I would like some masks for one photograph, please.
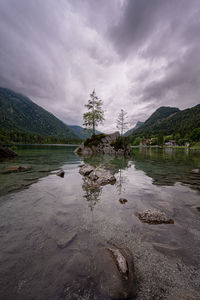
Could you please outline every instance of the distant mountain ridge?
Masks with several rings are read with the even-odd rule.
[[[200,128],[200,104],[193,107],[181,111],[177,108],[171,107],[161,107],[156,110],[141,126],[129,135],[133,138],[138,137],[149,137],[152,135],[157,135],[160,133],[167,135],[178,133],[182,136],[188,135],[196,128]]]
[[[89,130],[84,130],[84,128],[78,125],[68,125],[69,129],[70,127],[80,139],[86,139],[90,137],[90,133]],[[96,129],[96,134],[100,134],[101,132],[97,130]]]
[[[130,135],[137,129],[144,124],[144,122],[138,121],[135,126],[135,127],[132,128],[125,133],[124,136],[129,136]]]
[[[0,87],[0,127],[6,130],[12,130],[23,131],[27,132],[34,133],[46,136],[54,136],[73,139],[79,139],[79,136],[67,125],[52,114],[47,111],[32,101],[27,97],[21,94],[15,92],[9,89]]]

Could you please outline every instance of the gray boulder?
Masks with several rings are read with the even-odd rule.
[[[141,222],[151,224],[174,224],[174,221],[163,212],[156,210],[150,210],[150,209],[140,213],[136,213],[136,215],[140,220]]]
[[[102,165],[101,165],[97,167],[86,164],[85,166],[80,167],[79,173],[84,176],[88,176],[86,177],[90,180],[91,184],[95,184],[94,183],[98,186],[101,185],[112,184],[116,182],[116,179],[112,172],[104,166]]]
[[[98,284],[98,288],[101,294],[112,299],[129,299],[129,298],[133,299],[136,295],[136,279],[134,271],[133,261],[130,253],[126,250],[117,248],[112,246],[112,247],[103,248],[99,249],[97,253],[95,258],[96,270],[99,280]]]
[[[91,165],[87,164],[83,165],[80,167],[79,173],[84,176],[90,175],[89,174],[93,171],[94,171],[95,167]]]
[[[62,177],[63,179],[65,174],[64,170],[61,170],[57,172],[56,175]]]

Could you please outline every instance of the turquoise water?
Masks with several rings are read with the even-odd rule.
[[[27,146],[17,148],[18,157],[0,162],[0,239],[0,288],[1,292],[0,299],[103,299],[96,287],[98,280],[95,270],[94,254],[101,247],[112,244],[128,247],[133,255],[139,279],[139,286],[138,299],[145,299],[142,293],[145,287],[152,289],[151,284],[146,281],[146,274],[157,282],[157,288],[163,289],[162,285],[169,268],[173,269],[176,264],[183,264],[185,269],[180,278],[178,269],[174,269],[174,275],[168,280],[178,288],[187,280],[188,273],[193,267],[195,276],[199,269],[200,247],[200,214],[196,207],[200,206],[200,175],[192,174],[190,170],[200,168],[200,153],[171,149],[160,150],[152,149],[135,149],[130,159],[115,158],[109,156],[86,158],[82,159],[74,154],[74,147],[39,146]],[[94,188],[87,184],[84,177],[79,174],[79,166],[82,162],[95,164],[103,163],[109,166],[113,171],[117,180],[115,184]],[[174,225],[149,226],[140,222],[134,214],[147,209],[159,209],[174,219]],[[158,252],[152,247],[154,243],[164,244],[177,249],[175,257]],[[29,171],[25,172],[5,174],[5,168],[15,165],[25,165],[31,167]],[[163,268],[163,275],[155,272],[156,266],[151,266],[154,259],[167,263]],[[190,285],[188,289],[193,300],[199,292],[199,287]],[[65,172],[64,178],[55,175],[56,171],[62,168]],[[129,201],[123,205],[118,201],[121,196]],[[60,249],[59,244],[64,241],[70,243],[65,247]],[[150,293],[149,299],[158,299]]]

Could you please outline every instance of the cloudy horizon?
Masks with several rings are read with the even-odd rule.
[[[105,123],[97,129],[106,132],[116,131],[116,120],[121,108],[125,109],[128,113],[132,128],[137,121],[145,121],[159,106],[171,106],[183,109],[199,104],[200,88],[200,40],[199,36],[200,28],[200,0],[169,0],[165,1],[157,0],[68,0],[29,0],[0,0],[0,7],[0,86],[10,88],[27,96],[35,102],[68,124],[82,125],[82,115],[85,111],[84,105],[89,98],[89,94],[95,89],[97,96],[104,102]]]

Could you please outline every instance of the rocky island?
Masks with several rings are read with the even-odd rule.
[[[122,137],[118,131],[117,132],[110,134],[106,135],[104,134],[94,135],[90,138],[89,138],[80,145],[75,151],[76,154],[86,156],[101,154],[113,155],[120,156],[129,156],[131,152],[131,148],[128,144],[128,142],[126,138]]]

